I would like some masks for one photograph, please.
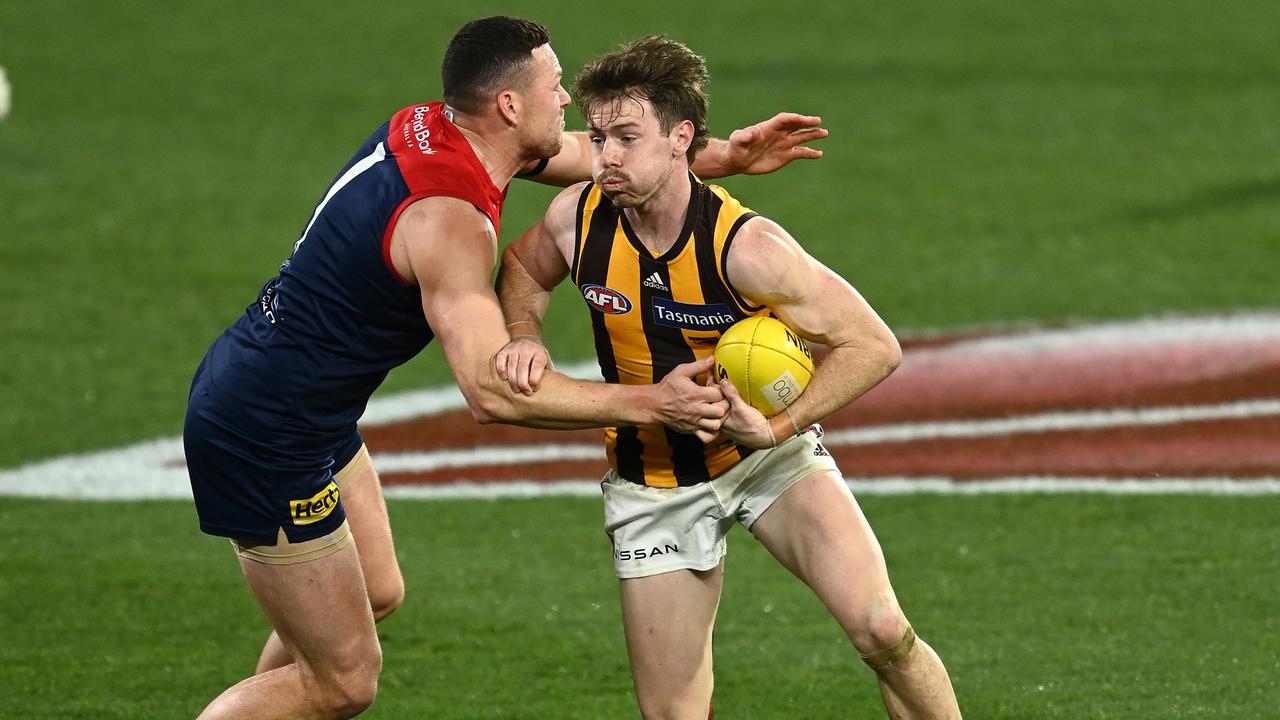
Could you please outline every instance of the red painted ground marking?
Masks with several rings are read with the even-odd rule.
[[[977,438],[957,438],[830,448],[846,477],[904,476],[946,476],[967,479],[1019,476],[1148,477],[1274,477],[1280,474],[1280,416],[1226,421],[1180,423],[1175,425],[1137,426],[1080,431],[1032,433]]]

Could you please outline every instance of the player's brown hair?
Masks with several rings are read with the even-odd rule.
[[[698,151],[707,145],[710,134],[706,124],[707,102],[704,87],[709,78],[704,59],[683,44],[663,35],[652,35],[623,46],[590,62],[575,76],[574,91],[581,111],[590,123],[590,112],[604,105],[615,104],[624,99],[649,101],[656,113],[663,132],[670,132],[677,123],[686,120],[694,125],[694,137],[686,155],[691,164]]]

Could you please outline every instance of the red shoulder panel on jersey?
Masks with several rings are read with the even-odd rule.
[[[384,232],[383,255],[385,264],[401,282],[406,282],[395,269],[390,257],[391,234],[400,215],[409,204],[424,197],[442,196],[458,198],[472,204],[489,218],[495,233],[499,232],[501,211],[506,190],[494,186],[487,172],[465,137],[445,114],[443,102],[432,102],[410,106],[399,111],[390,120],[387,137],[388,147],[408,187],[409,194],[394,211]]]

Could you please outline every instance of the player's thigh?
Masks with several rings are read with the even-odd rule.
[[[240,561],[246,580],[271,624],[292,656],[306,668],[322,678],[358,671],[376,673],[382,659],[366,593],[362,571],[355,546],[349,543],[339,550],[310,561],[290,564],[269,564],[241,557]]]
[[[844,481],[836,472],[823,471],[814,473],[796,483],[772,504],[751,527],[751,531],[770,553],[814,591],[846,629],[864,622],[868,613],[896,612],[897,608],[881,549],[873,531]]]
[[[378,474],[366,448],[361,444],[353,456],[334,477],[341,489],[343,503],[362,566],[371,604],[378,617],[398,607],[403,596],[403,581],[396,557],[388,513]]]
[[[675,697],[691,692],[709,697],[711,676],[711,638],[723,581],[723,563],[707,571],[679,570],[650,576],[620,580],[620,593],[625,635],[637,691],[643,705],[654,698]]]

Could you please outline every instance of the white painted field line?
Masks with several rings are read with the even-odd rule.
[[[998,478],[979,480],[960,480],[942,477],[845,478],[849,487],[857,496],[894,496],[920,494],[963,495],[1010,494],[1073,494],[1152,495],[1183,494],[1225,496],[1263,496],[1280,494],[1280,478],[1263,478],[1247,480],[1232,478],[1113,478],[1036,476]],[[600,497],[599,479],[579,479],[544,483],[530,480],[493,483],[461,483],[427,486],[391,486],[384,489],[387,498],[425,500],[474,499],[493,500],[538,497]]]
[[[1169,477],[1151,478],[1063,477],[1051,476],[1012,476],[975,480],[940,477],[897,477],[845,478],[855,495],[904,495],[928,493],[956,495],[1009,494],[1070,494],[1091,493],[1115,495],[1193,494],[1200,495],[1253,496],[1280,494],[1280,478],[1241,479],[1228,477],[1176,478]]]
[[[122,448],[61,457],[0,471],[0,496],[81,499],[116,499],[123,500],[192,497],[185,467],[181,437],[145,442]]]
[[[512,465],[582,460],[599,460],[602,465],[607,461],[602,444],[541,444],[537,445],[517,445],[483,446],[474,448],[402,453],[379,453],[375,458],[375,464],[381,474],[400,472],[423,472],[448,468]]]
[[[1039,353],[1095,347],[1128,348],[1172,344],[1184,344],[1193,338],[1198,342],[1214,344],[1265,343],[1280,339],[1280,314],[1273,311],[1216,316],[1190,316],[1158,317],[1079,326],[1017,329],[958,342],[948,348],[964,348],[965,352],[985,355],[991,353]]]
[[[823,443],[833,446],[904,442],[945,438],[969,438],[1063,431],[1142,426],[1168,425],[1192,422],[1234,419],[1244,419],[1280,415],[1280,399],[1260,399],[1213,405],[1179,406],[1158,408],[1097,410],[1043,413],[985,420],[957,420],[898,424],[829,431],[824,435]]]

